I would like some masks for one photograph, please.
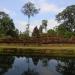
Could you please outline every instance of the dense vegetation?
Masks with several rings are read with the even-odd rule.
[[[0,37],[4,38],[7,37],[18,37],[18,30],[16,29],[12,19],[9,17],[9,15],[4,12],[0,12]]]

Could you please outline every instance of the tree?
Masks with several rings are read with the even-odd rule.
[[[6,34],[12,37],[18,38],[19,37],[19,33],[18,29],[13,30],[11,29],[12,30],[8,30]]]
[[[44,58],[43,60],[42,58],[42,63],[44,67],[48,66],[48,62],[49,62],[48,58]]]
[[[54,36],[56,35],[56,33],[53,29],[49,29],[47,32],[49,35]]]
[[[6,12],[0,11],[0,19],[5,18],[3,17],[8,17],[8,14],[4,13]]]
[[[68,31],[64,25],[60,24],[55,30],[57,34],[57,36],[61,36],[65,38],[71,38],[74,34],[73,33],[75,32]]]
[[[67,31],[67,30],[64,25],[61,24],[55,28],[55,30],[57,34],[57,36],[63,36],[64,38],[64,36]]]
[[[10,56],[0,56],[0,69],[1,67],[0,75],[2,75],[6,73],[10,68],[12,68],[15,58],[16,57]],[[6,49],[5,48],[5,50],[6,50]],[[7,66],[6,67],[6,65],[7,65]]]
[[[16,29],[12,19],[10,19],[9,15],[4,12],[0,12],[0,36],[10,36],[12,37],[15,36],[13,37],[17,36],[13,33],[16,33]],[[17,34],[18,34],[18,33],[17,32]]]
[[[25,15],[29,16],[28,17],[28,23],[27,26],[28,24],[27,30],[29,31],[30,19],[31,16],[33,16],[39,12],[39,9],[36,9],[35,5],[31,2],[26,3],[22,8],[22,11],[24,14]]]
[[[19,37],[19,38],[23,39],[27,39],[30,38],[26,32],[27,31],[23,32],[20,32]]]
[[[33,31],[32,36],[39,37],[40,33],[39,35],[39,31],[37,27],[38,26],[36,26]]]
[[[63,57],[63,60],[57,60],[59,61],[57,66],[56,67],[57,72],[61,73],[63,75],[75,75],[75,65],[74,67],[75,63],[75,60],[73,59],[64,59]]]
[[[75,5],[70,5],[72,6],[69,6],[60,13],[57,15],[56,16],[56,20],[62,24],[67,30],[68,31],[72,32],[75,31]]]
[[[46,32],[47,28],[47,20],[42,20],[42,26],[45,30]]]

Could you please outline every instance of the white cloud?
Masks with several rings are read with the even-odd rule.
[[[27,25],[26,27],[27,23],[28,22],[23,21],[19,21],[15,23],[16,25],[15,24],[16,28],[20,31],[23,32],[27,31],[26,30]],[[30,35],[33,31],[34,27],[39,25],[40,24],[37,25],[37,22],[34,22],[34,24],[30,24],[29,29]]]
[[[64,9],[61,7],[56,6],[58,5],[47,3],[44,3],[40,4],[40,11],[43,13],[56,13],[56,14],[62,11]]]
[[[36,6],[36,7],[40,8],[40,13],[50,13],[48,12],[54,13],[58,13],[62,11],[63,9],[63,7],[60,7],[55,4],[49,3],[48,0],[29,0],[32,1]]]
[[[24,31],[26,30],[26,26],[27,22],[24,21],[20,21],[16,23],[16,28],[20,30],[19,31],[25,32]],[[48,22],[47,31],[49,29],[53,29],[54,27],[59,25],[56,21],[52,19],[53,20],[48,20]],[[30,33],[32,33],[35,26],[37,26],[39,29],[40,24],[41,26],[41,21],[34,21],[34,23],[30,24],[30,29],[29,27]]]
[[[15,23],[16,28],[20,30],[18,31],[24,32],[26,28],[26,24],[28,24],[24,21],[19,21]]]
[[[48,20],[48,25],[47,29],[52,29],[60,24],[58,23],[57,22],[57,21],[53,19],[52,20]]]
[[[8,15],[12,17],[16,16],[16,12],[8,9],[6,8],[0,8],[0,11],[2,11],[8,14],[10,14]]]
[[[57,8],[58,9],[55,5],[46,3],[44,3],[40,5],[41,12],[45,13],[46,12],[56,12]]]
[[[15,24],[16,28],[20,30],[18,31],[24,32],[25,31],[27,26],[26,27],[27,23],[28,22],[22,21],[17,21]],[[35,26],[38,26],[38,28],[41,23],[40,21],[34,21],[34,22],[30,24],[30,28],[29,29],[31,34]]]

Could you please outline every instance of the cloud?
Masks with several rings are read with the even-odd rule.
[[[26,26],[27,22],[23,21],[18,21],[16,24],[16,28],[20,30],[18,31],[24,32],[26,30]],[[48,22],[47,31],[49,29],[53,29],[54,27],[59,25],[59,23],[56,23],[58,22],[53,19],[50,20],[48,20]],[[37,26],[39,29],[39,25],[40,26],[42,22],[38,20],[39,21],[34,21],[34,23],[31,23],[30,26],[29,31],[30,29],[30,33],[32,33],[35,26]]]
[[[16,12],[8,9],[6,8],[0,8],[0,11],[2,11],[8,14],[10,14],[8,15],[12,17],[16,16]]]
[[[46,3],[44,3],[40,5],[41,12],[45,13],[46,12],[56,12],[57,8],[58,9],[55,5]]]
[[[60,7],[56,6],[58,5],[47,3],[44,3],[40,4],[40,11],[43,13],[56,13],[56,14],[62,11],[64,8]]]
[[[48,0],[29,0],[31,1],[35,4],[37,8],[40,8],[40,13],[58,13],[62,11],[63,9],[63,7],[60,7],[55,4],[49,3]]]
[[[19,31],[24,32],[26,30],[26,26],[27,22],[23,21],[17,21],[15,24],[16,27]]]
[[[24,32],[25,31],[27,26],[26,27],[27,23],[28,22],[22,21],[21,20],[16,22],[15,21],[15,25],[18,30],[22,32]],[[35,22],[31,23],[29,28],[30,32],[31,33],[32,33],[35,26],[40,27],[38,26],[42,23],[39,21],[33,21]]]
[[[57,21],[53,19],[52,20],[48,20],[48,25],[47,29],[52,29],[60,24],[58,23],[57,22]]]

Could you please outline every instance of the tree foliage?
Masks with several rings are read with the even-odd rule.
[[[8,36],[15,37],[19,34],[18,33],[16,29],[12,19],[10,19],[9,15],[4,12],[0,12],[0,36],[5,36],[3,35]],[[16,35],[15,36],[15,34],[16,34]]]
[[[61,73],[63,75],[75,75],[75,66],[74,66],[75,64],[75,60],[73,59],[66,59],[66,61],[63,57],[63,60],[57,60],[61,62],[58,62],[58,65],[56,67],[57,72]]]
[[[68,31],[73,32],[75,29],[75,5],[70,5],[72,6],[69,6],[60,13],[57,15],[56,16],[57,21],[61,23],[67,30]]]
[[[24,14],[25,15],[27,15],[30,19],[30,16],[35,16],[33,15],[38,13],[38,9],[36,9],[35,5],[31,2],[29,2],[27,3],[23,6],[22,11]]]
[[[57,34],[57,36],[60,36],[66,38],[71,38],[74,34],[74,32],[68,31],[65,26],[61,24],[61,25],[58,26],[55,30]]]
[[[56,36],[56,31],[52,29],[50,29],[47,31],[47,35],[48,34],[52,36]]]

